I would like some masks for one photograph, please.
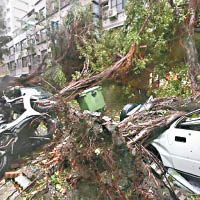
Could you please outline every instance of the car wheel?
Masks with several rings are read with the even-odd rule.
[[[47,136],[51,137],[55,131],[55,124],[54,120],[45,118],[41,119],[39,119],[38,123],[37,121],[35,125],[32,125],[35,127],[34,134],[36,136],[45,136],[49,137]]]
[[[35,146],[39,146],[47,143],[53,138],[53,134],[55,133],[57,125],[55,120],[52,119],[47,117],[41,117],[43,118],[34,119],[30,124],[31,134],[32,136],[30,137],[36,138],[32,140],[32,145]],[[40,139],[38,140],[37,137],[42,139]]]
[[[130,104],[125,105],[122,110],[120,114],[120,121],[122,121],[126,118],[128,113],[133,109],[139,105],[139,104],[134,103],[130,103]]]
[[[149,164],[153,174],[159,178],[162,176],[165,171],[163,167],[164,167],[162,163],[161,157],[158,151],[151,145],[150,144],[147,148],[148,152],[149,150],[150,155],[145,157],[144,160],[145,163]]]

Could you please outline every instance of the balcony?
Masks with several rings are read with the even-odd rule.
[[[44,8],[39,11],[40,12],[35,13],[35,19],[38,21],[36,22],[40,22],[44,20],[45,20],[46,16],[45,15],[45,9]]]
[[[47,39],[47,35],[45,34],[41,34],[40,38],[40,42],[45,42]]]
[[[49,16],[55,13],[59,10],[59,2],[56,0],[48,0],[47,3],[47,16]]]
[[[8,57],[9,61],[11,61],[15,60],[15,54],[10,55]]]
[[[60,0],[60,8],[62,8],[69,4],[69,0]]]
[[[5,65],[1,65],[0,68],[0,77],[5,77],[3,76],[9,75],[9,72],[7,68],[7,64],[3,64]]]

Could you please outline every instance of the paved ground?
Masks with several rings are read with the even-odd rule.
[[[0,181],[0,200],[22,200],[21,196],[20,198],[22,192],[27,190],[34,182],[38,176],[42,173],[40,165],[37,165],[37,162],[42,160],[42,156],[40,156],[32,161],[31,162],[31,157],[27,158],[28,162],[24,161],[19,161],[11,164],[11,170],[5,173],[5,177]],[[25,166],[20,166],[23,165]]]

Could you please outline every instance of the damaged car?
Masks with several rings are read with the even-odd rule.
[[[166,130],[156,138],[149,144],[148,149],[155,155],[159,158],[165,167],[174,169],[182,174],[187,176],[196,178],[200,179],[200,147],[199,143],[200,139],[200,109],[199,109],[180,117],[173,122],[167,130]],[[138,104],[127,104],[121,112],[120,117],[121,121],[132,114],[140,109],[142,105]]]

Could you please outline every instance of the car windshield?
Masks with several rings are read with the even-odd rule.
[[[46,92],[42,89],[37,87],[30,87],[28,88],[21,88],[21,93],[23,94],[21,95],[26,94],[34,96],[37,96],[41,98],[47,98],[51,96],[51,94]]]

